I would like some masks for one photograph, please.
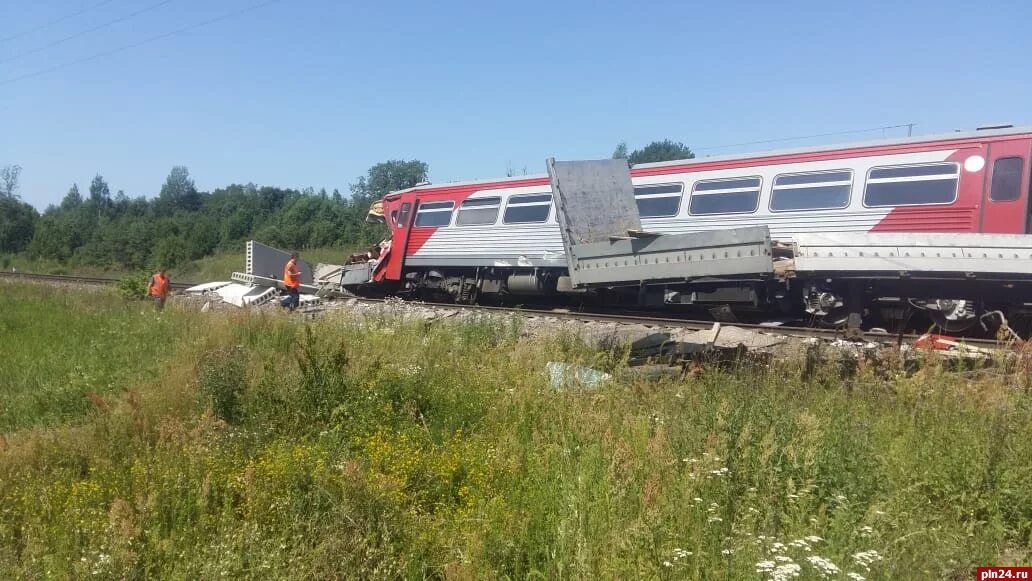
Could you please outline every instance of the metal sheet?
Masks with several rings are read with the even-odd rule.
[[[341,286],[351,286],[364,284],[370,281],[373,271],[373,265],[369,263],[361,263],[345,266],[341,280]]]
[[[641,224],[634,196],[634,192],[627,161],[622,159],[563,162],[548,159],[547,165],[559,219],[568,256],[570,244],[585,244],[607,241],[610,236],[624,236],[629,230],[641,230]]]
[[[842,234],[810,234],[798,236],[795,241],[795,272],[839,272],[843,271],[956,273],[1032,275],[1032,235],[926,233],[928,234]]]
[[[766,275],[773,273],[772,249],[768,230],[764,227],[751,227],[717,231],[674,235],[577,245],[573,247],[571,277],[577,286],[638,284],[689,280],[702,277],[723,276]]]
[[[247,242],[245,272],[247,274],[265,277],[278,280],[282,278],[284,267],[290,257],[290,253],[276,249],[252,240]],[[311,285],[314,280],[312,266],[299,256],[298,265],[301,272],[301,283]]]

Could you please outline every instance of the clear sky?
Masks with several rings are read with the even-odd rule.
[[[1032,125],[1032,1],[738,2],[439,1],[435,2],[286,0],[98,59],[27,78],[22,77],[203,22],[268,0],[0,0],[0,121],[0,163],[23,166],[21,197],[40,208],[59,201],[74,181],[84,190],[97,172],[129,195],[155,196],[172,165],[186,165],[202,191],[235,183],[348,190],[346,186],[380,160],[416,158],[428,162],[433,182],[502,177],[510,165],[520,172],[543,173],[545,158],[586,159],[608,157],[621,139],[632,149],[664,137],[684,142],[702,155],[880,138],[882,131],[732,148],[707,149],[729,144],[914,123],[915,136],[1000,122]],[[893,129],[885,136],[904,136],[907,129]]]

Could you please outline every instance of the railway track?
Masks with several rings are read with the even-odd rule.
[[[65,275],[30,273],[0,271],[0,278],[10,278],[37,281],[47,281],[74,284],[101,285],[112,285],[117,283],[120,279],[108,277],[97,277],[73,275]],[[199,283],[176,283],[174,282],[169,284],[172,289],[181,290],[194,286]]]
[[[706,321],[664,317],[609,313],[578,312],[567,309],[510,307],[414,301],[404,301],[415,306],[420,306],[490,314],[503,314],[514,313],[530,317],[539,317],[586,322],[633,324],[649,327],[676,328],[687,330],[704,330],[713,327],[713,321]],[[760,332],[799,338],[845,339],[844,330],[836,329],[748,323],[732,323],[735,327]],[[0,278],[12,278],[28,280],[95,285],[111,285],[118,282],[117,278],[29,273],[0,272]],[[910,333],[898,334],[868,333],[864,334],[866,341],[885,344],[908,343],[918,339],[921,335]],[[968,338],[962,341],[971,346],[994,348],[1006,347],[1007,343],[990,339]],[[385,304],[391,299],[350,297],[346,299],[368,304]],[[181,282],[171,284],[173,289],[181,290],[194,286],[199,283]]]

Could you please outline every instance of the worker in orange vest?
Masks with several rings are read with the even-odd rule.
[[[291,312],[299,306],[299,289],[301,282],[301,272],[297,265],[298,253],[292,253],[290,258],[284,267],[283,282],[286,291],[287,297],[281,305],[285,307]]]
[[[151,277],[148,286],[148,294],[153,297],[155,302],[156,308],[159,312],[162,311],[167,297],[170,284],[164,268],[161,268],[156,274]]]

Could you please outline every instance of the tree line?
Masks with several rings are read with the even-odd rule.
[[[364,222],[370,204],[390,192],[412,186],[426,180],[429,168],[424,162],[393,160],[374,165],[351,186],[348,197],[335,190],[294,189],[235,184],[208,192],[198,191],[186,167],[174,166],[156,198],[130,197],[120,190],[112,196],[110,186],[100,174],[93,178],[85,195],[74,183],[60,203],[46,208],[41,215],[17,195],[19,167],[10,165],[0,171],[0,254],[24,253],[30,257],[52,259],[66,264],[131,269],[162,265],[170,268],[224,249],[238,250],[246,240],[255,239],[280,248],[301,250],[309,248],[373,243],[383,237],[382,226]]]
[[[155,198],[130,197],[119,189],[113,196],[109,185],[101,175],[94,176],[85,194],[74,183],[59,204],[49,206],[41,213],[20,199],[18,192],[21,168],[15,164],[0,168],[0,255],[20,254],[75,265],[134,270],[162,265],[169,268],[225,250],[236,250],[249,238],[286,249],[301,250],[320,247],[365,245],[378,241],[383,235],[382,226],[364,222],[370,204],[392,191],[407,188],[428,180],[429,165],[419,160],[391,160],[374,165],[342,195],[338,190],[289,189],[236,184],[206,192],[198,191],[186,167],[174,166]],[[626,158],[630,164],[691,158],[695,156],[685,145],[664,139],[628,153],[626,143],[618,144],[612,158]]]

